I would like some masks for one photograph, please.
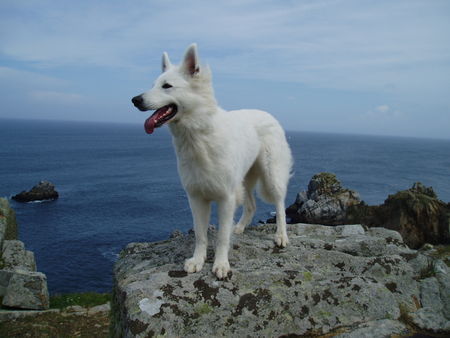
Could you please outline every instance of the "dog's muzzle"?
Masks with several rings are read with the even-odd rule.
[[[144,103],[143,94],[136,96],[132,98],[132,102],[136,108],[137,108],[141,111],[144,111],[149,110],[145,107]]]

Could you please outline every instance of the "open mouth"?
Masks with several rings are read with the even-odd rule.
[[[177,106],[174,104],[170,104],[156,110],[145,122],[145,131],[149,134],[153,133],[154,129],[159,127],[163,125],[169,121],[176,115],[177,111]]]

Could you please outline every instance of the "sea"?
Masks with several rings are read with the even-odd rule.
[[[48,202],[21,203],[10,201],[17,214],[20,240],[35,254],[38,270],[46,274],[50,293],[55,294],[92,291],[97,292],[110,292],[112,285],[112,269],[120,251],[130,242],[155,241],[167,239],[174,230],[189,231],[192,227],[190,210],[177,173],[176,160],[168,127],[159,128],[152,136],[145,134],[143,125],[77,122],[14,120],[0,119],[0,195],[8,198],[24,190],[28,190],[42,180],[52,181],[60,195],[59,200]],[[314,174],[321,172],[334,172],[344,186],[357,191],[365,202],[372,205],[383,203],[389,194],[408,188],[418,181],[433,188],[441,200],[450,202],[450,140],[297,132],[288,132],[287,136],[295,161],[294,170],[286,200],[286,205],[293,203],[298,192],[306,190],[309,181]],[[274,210],[272,206],[258,201],[254,224],[267,219]],[[217,224],[217,217],[212,217],[212,223]]]

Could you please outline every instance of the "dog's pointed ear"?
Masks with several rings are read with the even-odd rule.
[[[200,71],[199,57],[198,56],[197,49],[197,45],[193,42],[188,48],[185,54],[184,59],[182,66],[182,68],[187,74],[192,76]]]
[[[165,52],[163,52],[162,61],[162,72],[164,72],[168,70],[172,65],[169,58],[168,54]]]

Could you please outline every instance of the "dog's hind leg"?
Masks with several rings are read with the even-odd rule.
[[[248,226],[252,220],[256,209],[256,203],[253,191],[255,185],[257,180],[256,168],[254,167],[249,170],[246,176],[243,184],[244,186],[244,202],[243,213],[238,223],[235,227],[234,231],[237,235],[243,232],[246,226]]]
[[[208,240],[207,239],[207,232],[209,224],[210,213],[211,209],[210,202],[205,200],[202,198],[189,196],[189,201],[192,212],[193,219],[194,223],[195,239],[195,248],[194,252],[193,257],[186,260],[184,266],[184,270],[189,273],[198,272],[202,269],[204,262],[206,258]]]
[[[231,194],[231,196],[227,196],[218,201],[219,231],[218,230],[215,258],[212,271],[219,279],[226,278],[230,269],[228,258],[228,254],[233,223],[233,218],[236,206],[236,199],[234,194]]]
[[[274,204],[276,211],[276,220],[277,228],[274,240],[277,246],[282,247],[286,247],[289,242],[287,232],[286,218],[284,201],[286,193],[287,180],[279,180],[274,176],[270,176],[266,171],[262,180],[261,187],[261,191],[262,195],[267,202]]]
[[[287,233],[286,216],[285,212],[284,201],[281,200],[276,203],[276,220],[277,228],[274,241],[275,241],[276,245],[283,248],[287,246],[289,242],[288,236]]]
[[[266,201],[275,205],[276,211],[276,217],[277,229],[274,240],[277,246],[282,247],[286,247],[289,243],[287,232],[285,209],[284,201],[286,194],[292,163],[292,159],[289,147],[284,138],[280,136],[270,142],[266,142],[258,160],[261,168],[261,180],[260,191],[262,196]],[[267,139],[270,140],[269,136]]]

